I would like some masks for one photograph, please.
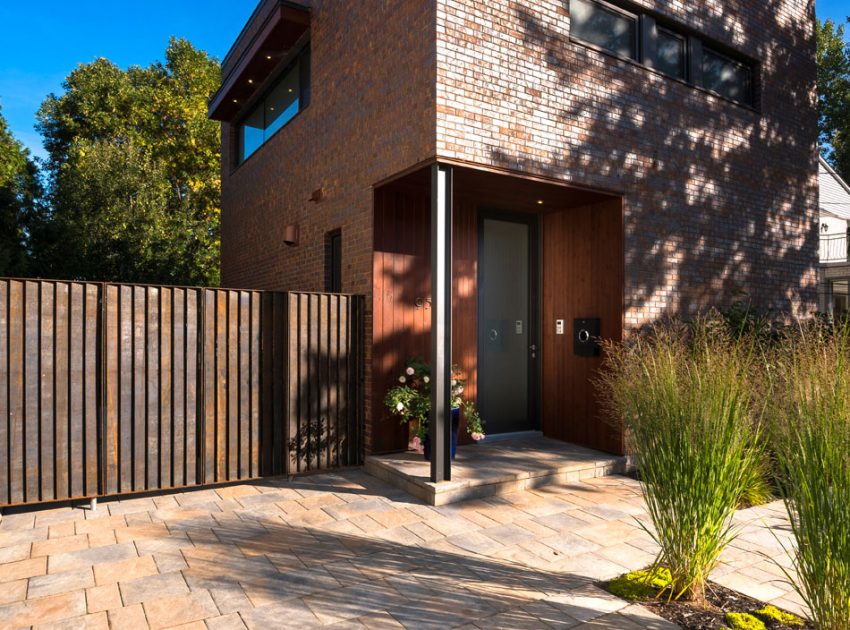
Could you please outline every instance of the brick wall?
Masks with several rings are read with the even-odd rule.
[[[312,291],[324,289],[325,233],[338,228],[342,233],[342,291],[370,295],[372,286],[372,184],[435,155],[435,85],[434,4],[417,0],[371,0],[367,2],[341,2],[337,0],[312,0],[311,5],[312,92],[310,105],[239,167],[233,166],[234,133],[227,123],[222,128],[222,280],[223,286]],[[299,246],[286,246],[283,241],[284,226],[297,223],[301,229]],[[308,201],[313,190],[323,188],[323,200],[318,203]],[[266,2],[257,12],[259,22],[274,2]],[[367,311],[367,339],[371,339],[371,316]],[[371,365],[370,347],[367,342],[366,366]],[[228,62],[229,67],[239,55],[238,49]]]
[[[744,294],[761,306],[803,313],[816,308],[817,259],[816,132],[813,3],[800,0],[733,0],[692,2],[641,0],[643,4],[761,61],[760,113],[570,41],[567,0],[438,0],[437,152],[443,158],[538,174],[571,183],[619,192],[625,196],[626,326],[636,326],[670,312],[691,312],[706,306],[724,304]]]
[[[663,314],[725,304],[744,292],[758,304],[803,313],[815,307],[817,278],[816,183],[813,4],[798,0],[640,1],[761,61],[760,112],[748,109],[569,41],[567,0],[367,0],[303,0],[312,9],[312,104],[238,168],[233,167],[233,131],[224,124],[222,166],[222,280],[225,286],[316,291],[324,287],[325,233],[343,229],[343,291],[372,294],[373,184],[435,156],[621,193],[625,200],[626,325],[637,326]],[[371,404],[371,300],[367,300],[367,418]],[[283,228],[293,222],[301,227],[298,247],[283,244]],[[323,188],[324,199],[318,203],[307,201],[315,189]],[[256,15],[259,22],[274,2],[265,0]],[[225,72],[240,55],[237,49],[228,61]],[[371,443],[371,426],[366,428],[367,450]],[[249,27],[240,49],[251,39]]]

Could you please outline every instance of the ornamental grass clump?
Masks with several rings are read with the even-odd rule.
[[[704,604],[705,584],[722,551],[736,535],[730,521],[741,497],[741,488],[753,465],[752,458],[763,457],[754,410],[756,395],[750,374],[755,346],[743,338],[730,335],[711,320],[701,320],[689,326],[672,322],[658,326],[621,344],[608,344],[600,384],[615,417],[621,420],[642,481],[642,487],[653,529],[646,528],[661,548],[652,568],[669,568],[671,579],[670,598],[688,598]]]
[[[800,329],[796,334],[787,334],[784,343],[775,350],[775,402],[771,414],[774,419],[772,435],[781,473],[780,486],[785,501],[797,547],[793,562],[797,577],[795,587],[809,608],[811,618],[821,630],[846,630],[850,623],[850,327],[820,322]]]

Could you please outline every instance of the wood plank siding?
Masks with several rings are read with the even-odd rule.
[[[0,496],[0,506],[129,493],[224,482],[356,464],[361,461],[363,299],[357,296],[155,286],[0,279]]]
[[[572,319],[579,317],[601,317],[604,338],[621,339],[623,322],[623,239],[622,202],[619,197],[458,168],[455,172],[453,255],[454,288],[453,359],[469,380],[468,395],[474,400],[477,393],[477,337],[478,213],[480,208],[538,215],[540,239],[541,398],[539,427],[547,436],[617,453],[622,452],[621,436],[605,422],[590,383],[601,359],[574,356],[572,350]],[[375,190],[372,374],[371,441],[375,453],[403,450],[407,446],[408,432],[382,404],[387,390],[393,386],[406,360],[414,355],[428,358],[430,325],[430,207],[429,190],[421,172]],[[555,337],[554,319],[567,319],[567,334]]]

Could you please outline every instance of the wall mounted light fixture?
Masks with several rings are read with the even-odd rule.
[[[284,229],[284,243],[289,246],[294,246],[298,245],[299,235],[299,226],[296,224],[289,224]]]

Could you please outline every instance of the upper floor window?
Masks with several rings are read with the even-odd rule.
[[[570,36],[580,42],[630,60],[637,61],[666,75],[708,90],[728,99],[750,106],[755,104],[755,64],[732,52],[722,53],[724,46],[714,43],[691,29],[673,23],[668,18],[641,10],[627,0],[570,0]]]
[[[702,68],[703,87],[733,100],[752,104],[752,69],[748,66],[710,48],[703,47]]]
[[[687,67],[687,37],[670,30],[660,27],[657,30],[657,40],[655,68],[670,76],[681,79],[686,79]]]
[[[237,127],[238,139],[238,162],[242,163],[277,132],[305,108],[309,100],[310,75],[309,70],[309,49],[305,49],[280,76],[266,93],[248,112]]]
[[[591,0],[572,0],[570,7],[571,11],[571,32],[573,36],[586,42],[600,47],[625,57],[637,59],[637,43],[638,23],[637,16]]]

